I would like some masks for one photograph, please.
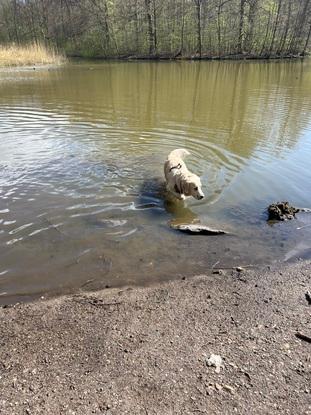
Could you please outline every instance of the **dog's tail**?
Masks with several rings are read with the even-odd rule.
[[[176,149],[171,152],[168,157],[180,157],[182,159],[187,156],[191,154],[190,153],[188,150],[182,148],[180,149]]]

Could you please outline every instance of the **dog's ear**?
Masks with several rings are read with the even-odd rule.
[[[190,191],[191,190],[190,187],[190,183],[189,183],[185,180],[181,182],[182,192],[183,194],[187,196],[191,196]]]
[[[176,178],[176,182],[174,186],[174,191],[175,189],[176,193],[181,194],[183,193],[182,182],[182,181],[178,175]]]

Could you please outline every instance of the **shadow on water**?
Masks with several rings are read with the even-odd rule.
[[[160,178],[151,178],[143,181],[139,194],[139,199],[137,208],[146,209],[154,215],[164,214],[164,211],[168,217],[168,224],[189,224],[200,223],[199,217],[192,209],[187,206],[187,201],[182,201],[177,199],[167,191],[165,181]]]

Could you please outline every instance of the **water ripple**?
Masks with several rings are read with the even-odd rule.
[[[240,258],[241,253],[256,252],[257,257],[269,257],[280,248],[273,229],[262,227],[245,230],[246,223],[257,209],[260,216],[269,200],[290,196],[296,204],[308,206],[310,202],[310,130],[310,94],[307,71],[297,83],[290,66],[257,65],[207,64],[149,65],[126,66],[106,63],[91,74],[82,64],[56,71],[20,71],[6,72],[0,84],[0,235],[1,275],[5,281],[1,294],[16,292],[18,283],[24,287],[24,292],[46,290],[53,286],[65,287],[70,278],[77,285],[88,279],[103,279],[112,272],[116,276],[144,273],[150,275],[175,273],[188,269],[192,272],[207,259],[215,262],[214,245],[228,258]],[[190,199],[183,203],[172,202],[167,195],[163,181],[163,164],[170,150],[186,147],[192,153],[187,159],[187,167],[201,177],[205,198],[200,202]],[[214,242],[212,248],[198,239],[184,238],[168,229],[167,222],[171,220],[216,223],[223,227],[238,223],[243,249],[238,249],[237,242]],[[246,76],[240,78],[240,69]]]

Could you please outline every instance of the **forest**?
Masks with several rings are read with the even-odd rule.
[[[311,0],[0,0],[0,45],[15,44],[21,45],[33,42],[53,47],[69,56],[108,58],[112,57],[125,58],[191,58],[195,59],[222,58],[260,58],[303,56],[308,53],[311,30]]]

